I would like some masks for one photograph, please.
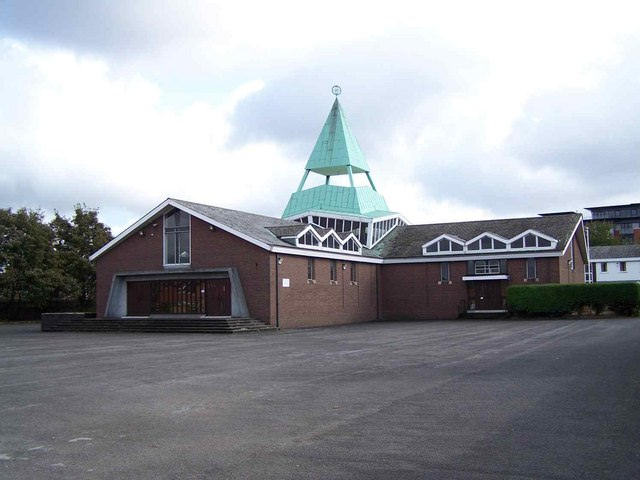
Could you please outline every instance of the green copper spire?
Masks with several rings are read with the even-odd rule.
[[[351,166],[351,173],[364,173],[369,172],[369,168],[356,139],[351,132],[340,104],[337,95],[331,110],[326,120],[305,168],[310,171],[325,175],[339,175],[348,174]]]
[[[341,89],[335,85],[332,90],[336,98],[305,167],[305,172],[296,192],[293,193],[283,214],[284,219],[309,212],[323,212],[327,214],[354,216],[373,218],[391,215],[384,199],[377,191],[370,175],[369,167],[354,135],[352,134],[341,106],[337,98]],[[303,190],[310,172],[326,176],[324,185]],[[330,185],[330,176],[349,175],[349,186]],[[357,174],[365,174],[369,185],[356,187],[352,177]]]

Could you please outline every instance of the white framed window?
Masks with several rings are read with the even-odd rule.
[[[190,255],[191,245],[190,226],[191,222],[189,213],[188,214],[177,209],[164,216],[164,265],[186,265],[190,264]]]
[[[619,263],[619,271],[622,272],[626,272],[627,270],[626,261],[622,261],[620,262]]]
[[[608,267],[607,262],[603,262],[601,263],[600,264],[600,271],[606,273],[608,269]]]
[[[474,262],[474,271],[476,275],[500,274],[500,260],[479,260]]]

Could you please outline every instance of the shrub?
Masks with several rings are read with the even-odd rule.
[[[623,315],[637,315],[640,308],[640,283],[623,283],[564,284],[524,285],[510,286],[507,290],[507,303],[511,312],[520,315],[533,315],[556,316],[563,315],[578,311],[584,307],[592,308],[597,314],[608,307],[618,314]]]

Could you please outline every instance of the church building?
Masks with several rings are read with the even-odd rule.
[[[97,271],[97,316],[104,321],[125,322],[129,319],[167,319],[250,319],[255,324],[286,328],[305,327],[393,319],[448,319],[468,315],[505,312],[505,292],[508,285],[530,283],[583,283],[587,254],[581,215],[573,213],[522,218],[414,225],[399,213],[391,211],[375,184],[368,164],[349,126],[337,96],[306,165],[299,186],[291,195],[281,219],[171,198],[161,203],[91,256]],[[317,186],[305,188],[312,176],[321,176]]]

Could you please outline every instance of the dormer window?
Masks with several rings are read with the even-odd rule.
[[[322,247],[336,249],[340,248],[339,244],[336,239],[333,235],[329,235],[322,243]]]
[[[510,243],[510,248],[514,249],[533,248],[552,248],[557,241],[552,239],[543,237],[539,234],[529,232],[517,238]]]
[[[319,241],[317,237],[310,231],[307,231],[303,236],[298,239],[298,242],[300,245],[317,246],[319,245]]]
[[[171,213],[166,215],[164,219],[164,265],[186,265],[190,264],[190,215],[179,210],[175,210]]]
[[[482,237],[471,242],[467,246],[468,251],[488,250],[502,250],[507,248],[507,244],[499,239],[486,235]]]
[[[433,240],[427,244],[423,246],[423,254],[432,253],[443,253],[458,252],[462,252],[464,248],[462,241],[458,242],[446,236],[442,236],[438,238]]]

